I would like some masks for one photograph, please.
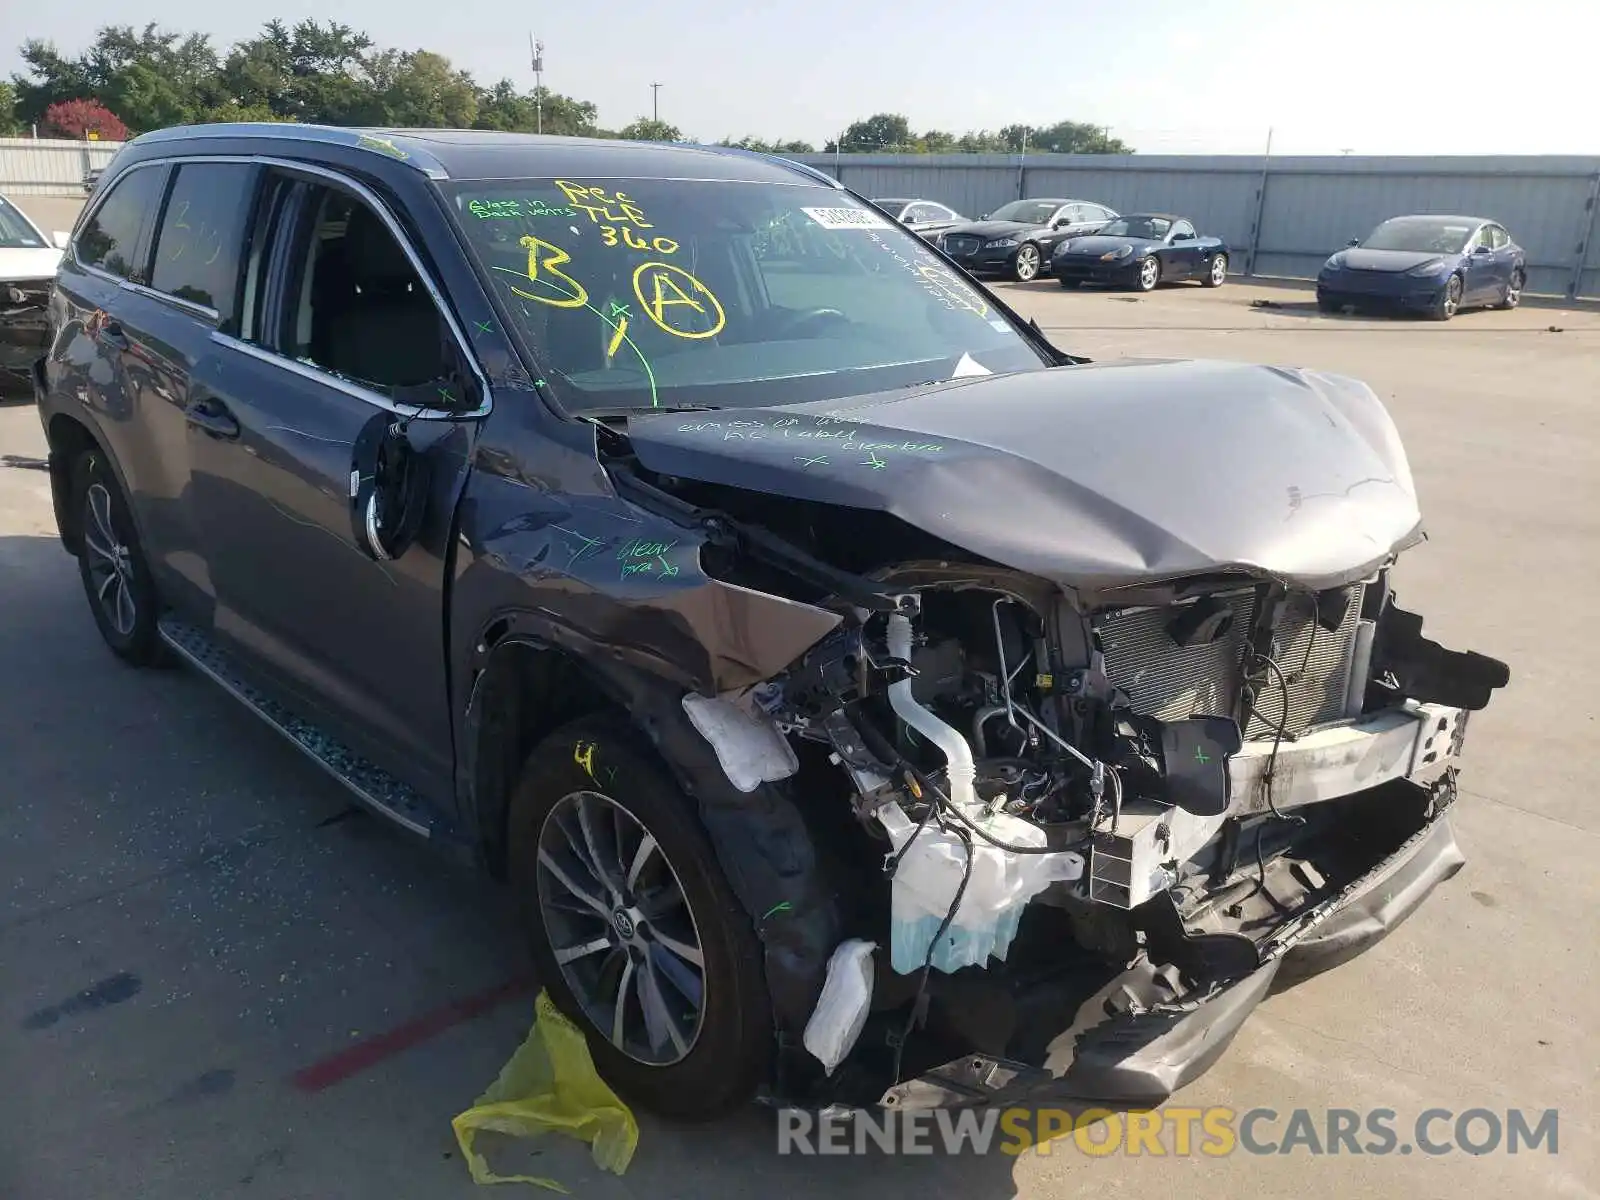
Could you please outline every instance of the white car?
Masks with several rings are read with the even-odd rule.
[[[39,227],[5,197],[0,195],[0,375],[13,374],[27,378],[32,363],[42,355],[48,337],[47,304],[51,286],[70,235],[60,231],[48,239]]]

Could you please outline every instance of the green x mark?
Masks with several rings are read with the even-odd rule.
[[[1210,761],[1209,757],[1205,753],[1202,747],[1197,746],[1195,750],[1195,760],[1202,765]]]
[[[493,322],[485,320],[475,320],[476,329],[481,333],[490,334],[494,332],[494,327]]]

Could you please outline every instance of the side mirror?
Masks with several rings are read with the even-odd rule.
[[[1477,245],[1472,252],[1474,256],[1481,256],[1488,255],[1492,253],[1491,247],[1483,245]]]
[[[51,241],[56,248],[64,251],[69,248],[71,237],[70,232],[57,230],[51,234]]]
[[[1360,243],[1360,238],[1352,238],[1347,241],[1346,246],[1349,247],[1357,247]]]

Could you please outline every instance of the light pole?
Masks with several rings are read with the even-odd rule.
[[[659,124],[659,89],[664,85],[660,82],[652,82],[650,86],[652,90],[652,118],[653,122]]]
[[[542,135],[542,81],[543,45],[530,33],[530,47],[532,66],[536,81],[535,97],[536,109],[536,131]]]

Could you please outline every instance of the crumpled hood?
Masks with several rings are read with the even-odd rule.
[[[1399,272],[1409,270],[1428,262],[1454,256],[1437,252],[1426,252],[1366,249],[1356,247],[1340,252],[1340,262],[1343,267],[1358,270],[1390,272]]]
[[[1085,365],[961,379],[913,390],[793,406],[637,415],[627,425],[638,461],[652,471],[799,499],[885,511],[970,552],[1059,583],[1084,596],[1113,588],[1229,569],[1276,577],[1317,589],[1354,582],[1422,535],[1411,472],[1393,422],[1372,389],[1353,379],[1312,371],[1215,361],[1157,361]]]
[[[0,282],[16,282],[54,279],[58,271],[62,251],[54,248],[2,248],[0,252]]]
[[[946,234],[970,235],[988,239],[1010,236],[1018,236],[1039,231],[1042,226],[1012,221],[980,221],[955,224],[942,232]]]
[[[1163,244],[1154,240],[1120,236],[1098,235],[1086,235],[1072,238],[1059,246],[1057,253],[1089,254],[1098,255],[1118,250],[1126,245],[1132,247],[1135,254],[1143,253],[1146,249]]]

